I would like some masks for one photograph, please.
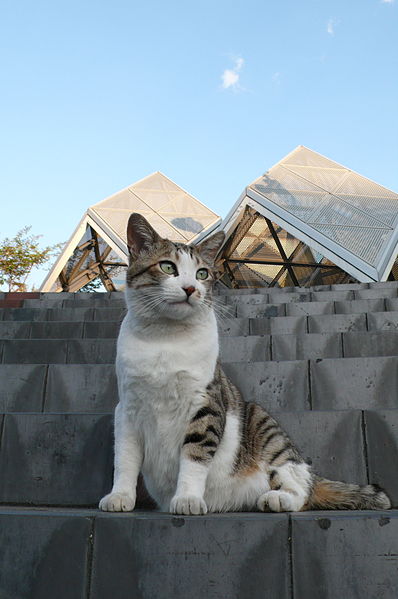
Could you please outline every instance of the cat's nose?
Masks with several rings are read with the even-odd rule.
[[[183,288],[188,298],[189,297],[196,291],[194,290],[196,290],[194,286],[190,286],[187,288]]]

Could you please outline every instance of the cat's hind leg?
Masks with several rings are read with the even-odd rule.
[[[260,511],[271,511],[275,512],[296,511],[300,511],[307,501],[312,487],[312,477],[309,466],[305,462],[299,463],[289,461],[282,465],[274,468],[269,473],[269,478],[271,489],[260,496],[257,502],[257,506]]]

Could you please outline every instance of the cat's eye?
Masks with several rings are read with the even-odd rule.
[[[169,261],[163,261],[158,263],[160,267],[163,272],[169,275],[174,275],[176,276],[178,274],[176,266],[173,262]]]
[[[196,278],[199,280],[204,280],[208,278],[209,274],[207,269],[206,268],[202,268],[198,270],[196,274]]]

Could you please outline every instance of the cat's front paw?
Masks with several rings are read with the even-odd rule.
[[[103,511],[117,512],[124,511],[133,511],[135,504],[135,497],[130,495],[126,493],[110,493],[102,498],[99,504],[99,508]]]
[[[184,496],[174,496],[171,501],[170,508],[170,512],[175,514],[192,515],[202,515],[207,513],[207,507],[205,501],[201,497],[190,495]]]

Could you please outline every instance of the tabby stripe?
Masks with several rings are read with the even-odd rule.
[[[185,437],[183,445],[191,443],[198,443],[206,439],[205,435],[197,433],[192,433],[190,434],[189,434]]]
[[[286,451],[291,447],[288,445],[287,445],[282,449],[277,451],[273,456],[270,461],[271,464]]]
[[[263,445],[263,449],[267,448],[266,447],[270,442],[270,441],[276,437],[280,436],[280,432],[273,432],[275,433],[271,433],[266,439]]]
[[[133,274],[134,275],[129,274],[129,279],[131,280],[137,277],[146,272],[153,267],[156,266],[157,263],[153,264],[152,264],[142,270],[138,272]]]
[[[201,447],[218,447],[218,443],[217,443],[213,440],[207,440],[202,443],[201,442]]]
[[[269,416],[265,416],[257,423],[256,428],[255,434],[259,433],[260,430],[263,425],[268,421],[270,417]],[[263,430],[262,432],[264,432]]]
[[[271,482],[276,475],[277,475],[277,471],[276,470],[272,470],[270,473],[269,478]]]
[[[216,429],[213,425],[209,425],[206,429],[205,433],[210,432],[208,433],[212,433],[218,438],[216,439],[220,439],[221,435],[220,432],[216,430]]]
[[[202,418],[208,415],[211,415],[215,417],[219,417],[219,413],[214,410],[208,406],[204,406],[199,410],[191,420],[191,422],[193,422]]]

